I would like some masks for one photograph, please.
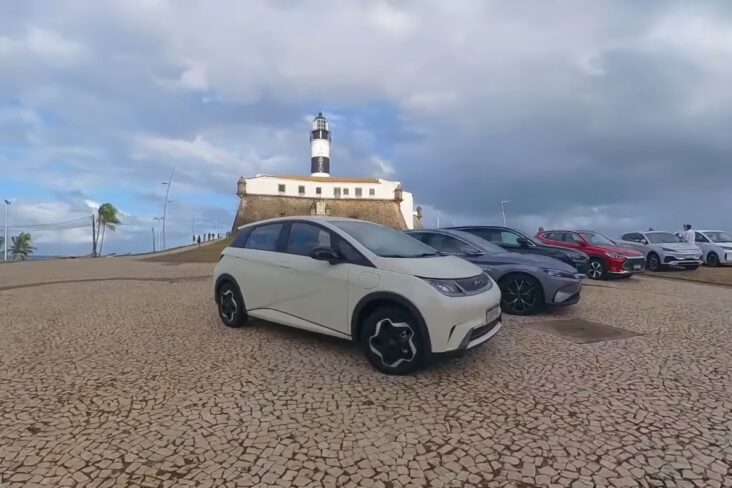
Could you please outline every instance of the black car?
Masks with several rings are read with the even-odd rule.
[[[582,252],[554,246],[545,245],[514,229],[500,226],[461,226],[450,228],[470,233],[495,244],[510,252],[527,253],[552,257],[573,266],[580,274],[587,274],[589,267],[589,256]]]

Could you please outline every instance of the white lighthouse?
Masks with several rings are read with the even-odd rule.
[[[321,111],[313,120],[310,138],[311,152],[311,176],[326,177],[330,177],[330,153],[331,135],[329,129],[328,123]]]

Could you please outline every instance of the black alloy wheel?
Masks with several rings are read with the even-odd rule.
[[[229,281],[225,281],[219,287],[217,293],[217,302],[219,314],[222,321],[226,326],[235,328],[245,325],[247,321],[247,312],[242,298],[237,287]]]
[[[366,318],[361,329],[360,342],[366,356],[370,363],[381,372],[392,375],[404,375],[410,373],[421,365],[426,355],[424,344],[414,318],[408,312],[398,307],[384,306],[378,308]]]
[[[707,257],[707,265],[711,267],[716,267],[720,265],[720,263],[719,258],[715,252],[710,252]]]
[[[605,279],[607,272],[606,267],[602,260],[595,258],[590,260],[587,276],[592,279],[599,280]]]
[[[543,291],[539,282],[533,277],[526,275],[510,275],[500,280],[499,285],[502,293],[501,302],[501,306],[503,311],[509,314],[518,315],[531,315],[537,312],[543,305]]]
[[[659,271],[660,267],[660,261],[659,256],[655,253],[651,253],[648,255],[647,262],[647,269],[652,272]]]

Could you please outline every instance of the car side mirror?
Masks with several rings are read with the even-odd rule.
[[[318,247],[311,250],[310,257],[316,260],[323,261],[327,261],[331,264],[336,264],[340,261],[340,257],[333,248],[323,247]]]
[[[530,243],[528,239],[524,237],[519,237],[517,240],[518,244],[522,247],[529,247],[530,245]]]
[[[641,239],[639,242],[642,244],[647,245],[648,243],[649,242],[645,239]]]

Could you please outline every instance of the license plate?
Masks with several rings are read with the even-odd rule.
[[[636,270],[640,270],[642,266],[639,264],[635,264],[634,266],[633,264],[633,269]]]
[[[686,258],[687,259],[691,260],[696,259],[696,256],[694,255],[687,255]]]
[[[486,311],[486,323],[490,323],[491,322],[500,316],[500,306],[497,306],[493,308]]]

